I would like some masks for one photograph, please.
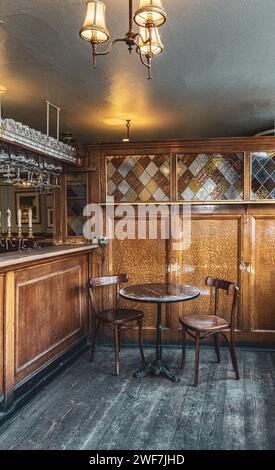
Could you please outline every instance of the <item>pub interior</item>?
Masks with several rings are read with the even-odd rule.
[[[8,0],[0,3],[0,450],[271,450],[275,448],[275,299],[275,139],[274,120],[275,98],[275,18],[274,1],[212,0],[67,1]]]

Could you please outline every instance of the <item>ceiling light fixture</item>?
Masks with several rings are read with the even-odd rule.
[[[106,55],[111,52],[113,45],[119,42],[124,42],[128,47],[130,54],[134,48],[139,55],[142,64],[148,69],[148,79],[152,79],[152,58],[162,52],[164,48],[163,44],[161,40],[158,28],[166,22],[166,13],[161,0],[139,0],[139,8],[133,15],[133,0],[129,0],[129,28],[124,38],[118,38],[111,42],[106,51],[98,51],[97,46],[108,41],[110,36],[106,23],[106,7],[103,2],[96,0],[87,0],[87,4],[86,17],[83,25],[80,30],[80,37],[87,42],[90,42],[92,46],[93,64],[94,68],[96,67],[96,57]],[[133,19],[140,28],[140,33],[133,32]]]
[[[128,143],[126,142],[130,142],[130,133],[131,121],[132,120],[128,119],[126,120],[127,136],[127,137],[123,139],[123,142]]]

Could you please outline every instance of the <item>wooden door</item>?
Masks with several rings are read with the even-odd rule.
[[[250,239],[251,255],[251,262],[248,269],[250,292],[250,320],[251,338],[255,338],[258,342],[275,344],[275,297],[274,293],[275,287],[275,208],[271,207],[264,210],[260,208],[255,209],[251,209],[251,235]]]

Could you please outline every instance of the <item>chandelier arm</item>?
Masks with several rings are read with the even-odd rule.
[[[149,69],[150,67],[151,69],[151,65],[148,63],[146,63],[141,52],[140,45],[139,47],[138,43],[135,43],[136,48],[137,52],[139,55],[141,61],[143,65]]]
[[[104,51],[96,51],[95,54],[97,56],[103,56],[109,54],[111,52],[113,45],[117,43],[118,42],[125,42],[125,38],[120,38],[122,39],[117,39],[111,42],[108,48]]]
[[[150,43],[151,39],[150,36],[146,41],[145,39],[145,42],[143,37],[140,33],[136,33],[135,36],[135,38],[139,37],[141,40],[143,45],[145,45],[149,43]],[[136,45],[138,45],[137,43]]]

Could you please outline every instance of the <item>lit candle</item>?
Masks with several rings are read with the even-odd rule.
[[[18,209],[18,228],[22,228],[22,213],[21,209]]]
[[[9,208],[7,210],[7,228],[11,228],[11,212]]]
[[[28,218],[29,224],[29,228],[32,228],[32,219],[33,215],[31,207],[28,212]]]

